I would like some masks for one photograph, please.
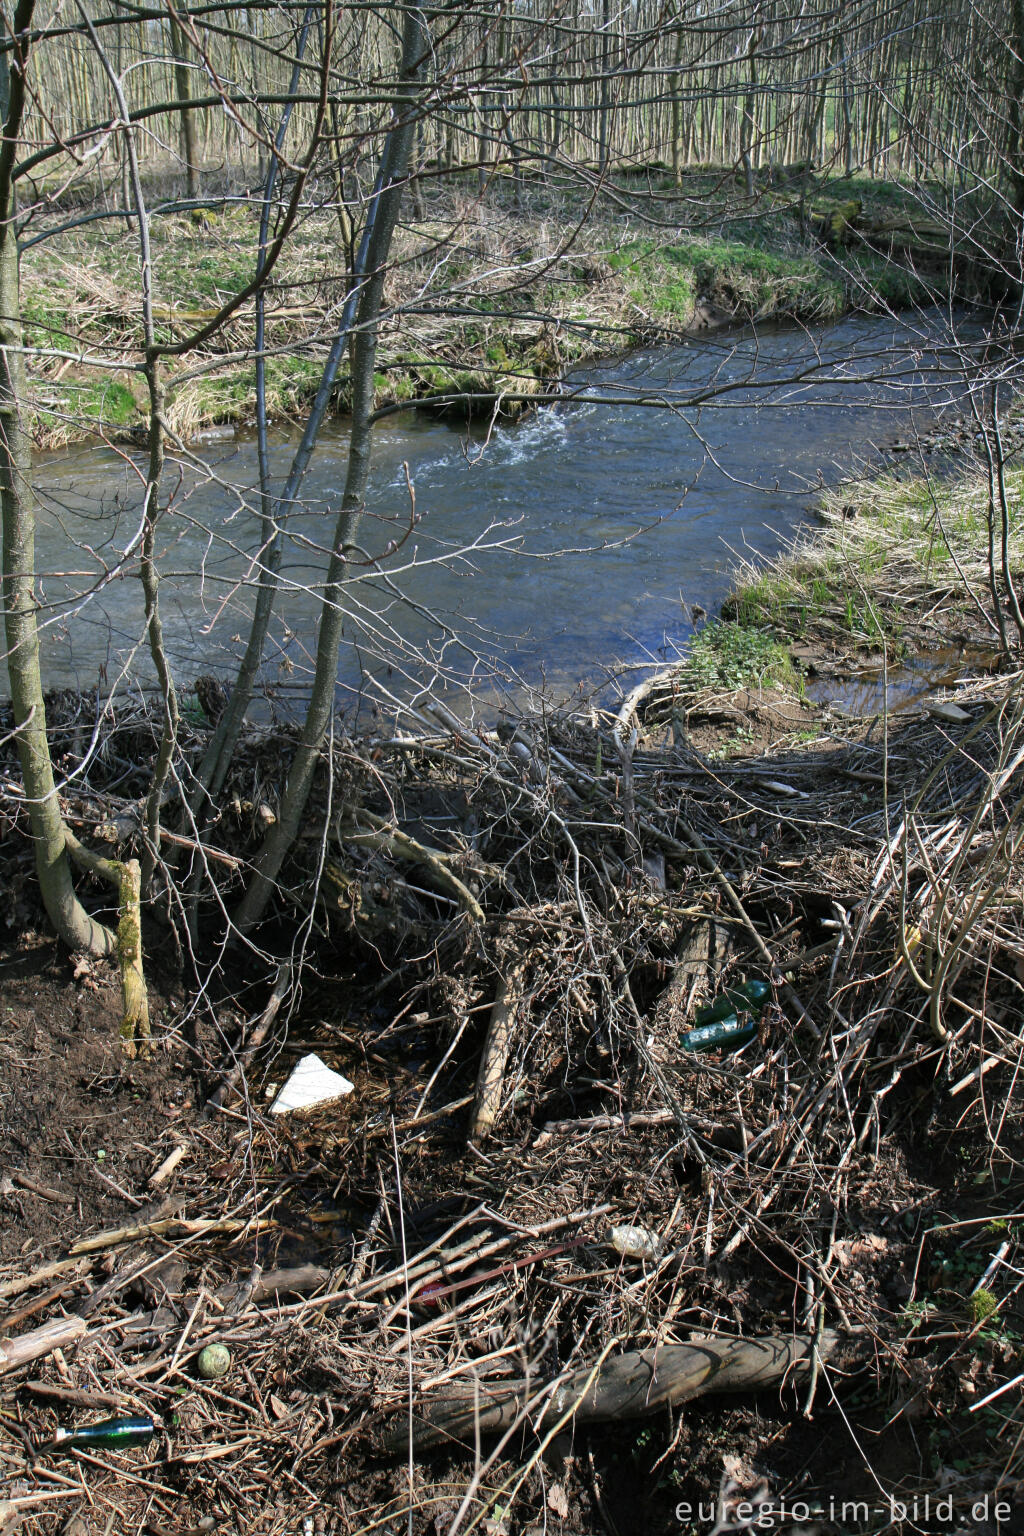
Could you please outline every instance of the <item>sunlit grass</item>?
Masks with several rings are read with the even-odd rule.
[[[765,568],[744,570],[724,611],[740,624],[768,626],[775,632],[794,636],[830,630],[865,646],[896,639],[928,610],[957,615],[973,625],[988,599],[989,490],[987,476],[974,469],[951,478],[882,476],[855,487],[841,487],[825,495],[822,509],[826,524],[799,537],[787,554]],[[1010,531],[1009,562],[1015,573],[1024,568],[1024,467],[1012,466],[1005,473]]]

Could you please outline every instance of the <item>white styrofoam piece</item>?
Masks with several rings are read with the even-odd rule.
[[[337,1099],[353,1091],[354,1085],[345,1077],[329,1068],[319,1057],[312,1053],[301,1058],[270,1107],[270,1114],[282,1114],[297,1110],[311,1108]]]
[[[970,721],[972,716],[966,711],[951,701],[927,700],[925,706],[926,710],[935,717],[957,723]]]

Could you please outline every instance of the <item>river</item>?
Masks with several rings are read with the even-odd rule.
[[[363,535],[368,563],[354,566],[346,602],[352,614],[339,667],[339,703],[428,686],[439,693],[472,676],[484,692],[547,683],[557,694],[598,683],[618,663],[629,669],[661,658],[686,641],[693,604],[713,613],[726,594],[737,556],[772,555],[809,515],[819,486],[876,461],[883,446],[962,397],[963,371],[948,343],[950,318],[937,313],[908,319],[854,316],[826,328],[725,332],[620,358],[576,381],[572,398],[509,428],[449,424],[411,410],[383,420],[376,430],[373,474]],[[141,456],[95,446],[37,456],[44,671],[47,686],[90,687],[151,678],[136,562],[120,560],[139,526]],[[170,455],[166,483],[171,503],[160,524],[161,599],[167,647],[175,674],[186,689],[199,672],[231,676],[245,636],[257,523],[255,442],[245,435]],[[270,708],[288,714],[306,689],[315,645],[318,580],[345,470],[347,428],[342,420],[326,428],[305,487],[304,508],[287,521],[279,602],[262,686]],[[283,479],[296,433],[280,427],[273,436],[273,473]],[[954,317],[960,335],[975,333],[967,317]],[[391,539],[398,551],[374,565]]]

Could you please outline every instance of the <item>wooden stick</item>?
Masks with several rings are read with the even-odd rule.
[[[246,1067],[265,1039],[292,985],[292,967],[290,961],[283,961],[278,968],[274,986],[253,1033],[238,1052],[235,1062],[207,1102],[206,1109],[209,1113],[222,1105],[227,1095],[238,1083]]]
[[[673,1110],[667,1108],[659,1110],[603,1114],[575,1120],[552,1121],[545,1124],[533,1143],[533,1151],[543,1148],[557,1135],[570,1135],[584,1132],[611,1130],[623,1135],[632,1129],[658,1127],[674,1121],[675,1117]]]
[[[75,1315],[55,1319],[34,1330],[11,1339],[0,1340],[0,1376],[31,1361],[75,1342],[86,1332],[87,1325],[84,1319]]]
[[[187,1144],[181,1143],[175,1147],[172,1151],[160,1164],[149,1178],[150,1187],[155,1188],[167,1179],[186,1155],[189,1149]]]
[[[61,1204],[71,1205],[75,1204],[74,1197],[63,1192],[55,1190],[20,1172],[13,1172],[10,1176],[13,1183],[45,1200]]]
[[[338,830],[340,840],[357,847],[364,847],[388,853],[393,857],[424,869],[438,886],[455,898],[461,908],[477,923],[484,924],[485,914],[476,898],[460,878],[448,867],[446,855],[441,851],[428,848],[382,818],[362,809],[358,820],[341,825]]]
[[[141,1237],[174,1235],[184,1237],[237,1232],[250,1225],[252,1218],[215,1220],[209,1219],[186,1220],[181,1218],[167,1218],[137,1225],[110,1230],[79,1241],[70,1251],[73,1256],[105,1251]]]
[[[47,1280],[66,1274],[70,1271],[82,1270],[86,1267],[83,1258],[75,1257],[51,1262],[26,1275],[21,1275],[0,1284],[0,1300],[16,1296]]]
[[[124,1399],[115,1395],[83,1389],[69,1388],[39,1381],[28,1381],[24,1384],[26,1389],[35,1395],[54,1399],[85,1409],[109,1408],[120,1410],[124,1408]]]
[[[533,1252],[479,1273],[474,1273],[460,1280],[447,1284],[435,1282],[421,1287],[411,1299],[418,1304],[432,1306],[448,1296],[465,1289],[481,1286],[491,1280],[550,1258],[562,1255],[593,1240],[586,1237],[577,1237],[568,1241],[554,1245],[538,1252]]]
[[[58,1285],[45,1292],[30,1303],[19,1309],[0,1318],[0,1330],[7,1332],[49,1305],[72,1288],[74,1281],[64,1280]]]
[[[513,973],[500,979],[488,1023],[478,1074],[470,1133],[472,1141],[478,1141],[490,1134],[499,1116],[506,1068],[513,1038],[520,995],[517,975]]]

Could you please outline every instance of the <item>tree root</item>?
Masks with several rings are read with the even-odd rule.
[[[150,1024],[147,991],[143,967],[140,908],[141,868],[138,860],[117,861],[100,855],[85,847],[69,829],[64,830],[69,854],[78,867],[103,879],[117,891],[119,918],[116,939],[116,952],[120,969],[122,992],[122,1017],[120,1032],[123,1052],[131,1059],[150,1054]]]

